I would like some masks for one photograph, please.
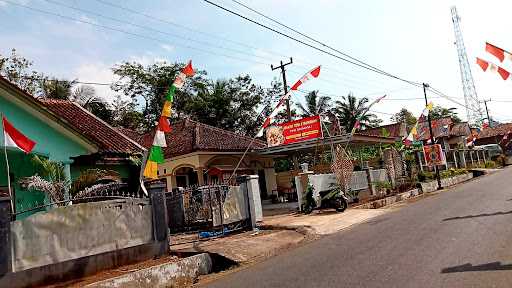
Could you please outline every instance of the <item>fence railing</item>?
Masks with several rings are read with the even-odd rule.
[[[219,229],[223,232],[226,225],[246,226],[245,221],[249,219],[247,204],[247,195],[240,188],[240,186],[216,185],[208,185],[210,186],[190,187],[183,189],[173,189],[173,191],[166,193],[166,201],[168,213],[169,226],[171,233],[198,231],[201,230],[207,231]]]

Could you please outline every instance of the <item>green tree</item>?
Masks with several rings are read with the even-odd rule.
[[[364,97],[358,100],[356,97],[351,94],[347,95],[348,96],[343,96],[341,101],[336,101],[336,105],[333,109],[334,112],[339,119],[341,126],[345,128],[345,131],[351,131],[355,124],[358,119],[361,125],[361,129],[369,128],[373,128],[379,126],[382,120],[378,118],[374,113],[367,112],[368,98]]]
[[[186,105],[185,110],[192,119],[224,129],[244,134],[251,134],[255,133],[260,124],[257,120],[259,115],[256,109],[262,102],[265,92],[260,86],[254,84],[249,76],[246,75],[227,80],[219,80],[206,86],[190,99],[188,105]]]
[[[69,100],[72,98],[73,88],[76,84],[76,80],[68,81],[70,80],[61,80],[54,78],[46,78],[41,80],[40,86],[41,90],[39,96],[45,98],[65,100]]]
[[[402,108],[399,112],[394,114],[391,118],[391,122],[392,121],[396,123],[405,123],[406,125],[407,131],[408,131],[416,124],[417,120],[417,118],[410,111],[405,108]]]
[[[12,49],[10,55],[6,56],[0,54],[0,72],[1,76],[5,78],[10,82],[16,85],[23,90],[32,95],[36,96],[39,94],[41,86],[41,81],[46,76],[36,71],[31,69],[33,62],[28,60],[24,57],[20,56],[16,53],[16,49]]]
[[[145,66],[139,63],[133,62],[125,62],[113,68],[113,73],[121,78],[110,87],[113,91],[120,92],[134,101],[136,106],[140,107],[143,118],[142,126],[146,129],[154,128],[154,123],[160,115],[165,95],[169,87],[173,82],[176,76],[185,65],[182,63],[168,63],[164,61]],[[204,90],[208,84],[203,75],[207,74],[203,71],[197,71],[195,75],[187,82],[182,90],[177,90],[173,105],[173,116],[170,118],[182,118],[185,113],[185,106],[188,105],[193,95],[200,90]]]
[[[301,103],[297,103],[298,108],[301,113],[301,117],[305,117],[323,114],[331,109],[331,98],[326,96],[319,96],[317,91],[310,91],[305,97],[305,101],[306,103],[304,107]]]
[[[450,117],[454,123],[459,123],[462,121],[461,120],[458,116],[456,110],[455,112],[455,108],[446,108],[441,106],[435,105],[430,113],[431,119],[438,119]]]
[[[116,127],[122,127],[134,130],[135,131],[143,132],[143,116],[141,112],[136,110],[135,103],[132,101],[123,100],[120,98],[116,98],[112,105],[113,109],[112,110],[112,125]]]

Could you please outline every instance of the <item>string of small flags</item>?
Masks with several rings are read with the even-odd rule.
[[[418,134],[418,126],[421,118],[428,114],[433,108],[433,104],[431,101],[423,110],[415,124],[411,129],[409,134],[408,135],[403,141],[406,146],[410,146],[414,141],[416,138]]]
[[[172,129],[168,119],[171,115],[172,111],[172,106],[175,96],[176,90],[181,90],[184,85],[187,78],[193,76],[194,72],[191,61],[189,61],[187,65],[179,72],[173,83],[169,88],[165,97],[165,100],[161,114],[159,118],[152,145],[150,149],[147,161],[144,168],[144,177],[152,179],[158,179],[158,164],[164,163],[164,155],[162,147],[167,147],[165,133],[170,133]]]

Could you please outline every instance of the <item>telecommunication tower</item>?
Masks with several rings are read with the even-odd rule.
[[[476,126],[480,126],[484,117],[483,111],[480,105],[480,102],[477,95],[466,51],[460,26],[460,18],[454,5],[451,9],[452,18],[455,34],[455,44],[457,49],[462,83],[466,108],[467,118],[470,125]]]

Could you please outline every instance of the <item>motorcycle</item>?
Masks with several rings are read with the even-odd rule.
[[[312,187],[309,187],[306,196],[306,201],[302,206],[302,210],[305,214],[309,214],[315,209],[319,209],[334,208],[338,212],[343,212],[348,206],[348,198],[338,189],[329,190],[325,191],[319,191],[320,199],[320,205],[318,206],[313,198],[313,194]]]

